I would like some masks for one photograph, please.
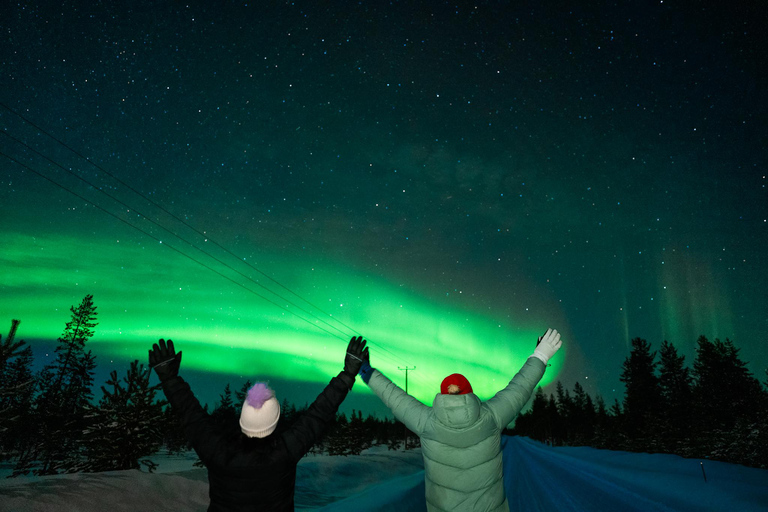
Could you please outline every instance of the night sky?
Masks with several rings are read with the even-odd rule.
[[[370,338],[372,363],[403,386],[407,366],[410,392],[429,404],[445,374],[464,372],[481,398],[488,398],[514,375],[548,326],[563,332],[564,345],[544,379],[548,392],[559,378],[570,389],[576,380],[610,404],[624,395],[619,375],[633,337],[644,337],[657,349],[666,338],[692,363],[698,335],[732,339],[752,372],[763,381],[768,363],[768,261],[767,143],[765,10],[731,5],[713,10],[670,2],[537,2],[393,2],[89,2],[3,2],[0,8],[0,128],[0,166],[0,331],[5,336],[12,317],[22,320],[18,335],[34,347],[38,367],[50,361],[72,305],[93,293],[100,321],[89,347],[97,356],[99,386],[113,368],[124,374],[131,359],[145,362],[151,342],[170,336],[184,352],[182,371],[202,400],[213,405],[226,382],[269,379],[281,397],[303,405],[341,368],[348,337],[356,332]],[[382,410],[360,381],[344,407]]]

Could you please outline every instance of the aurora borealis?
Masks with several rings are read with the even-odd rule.
[[[766,148],[766,77],[762,61],[766,40],[754,13],[659,4],[639,6],[583,2],[567,11],[533,2],[504,4],[288,2],[282,3],[205,2],[117,5],[75,1],[60,5],[22,1],[0,7],[0,24],[8,42],[2,47],[0,102],[93,161],[94,167],[3,107],[0,151],[25,165],[0,157],[0,334],[14,317],[22,320],[18,335],[33,345],[39,365],[83,295],[93,294],[100,321],[90,345],[101,371],[124,370],[133,358],[145,362],[148,346],[159,337],[172,338],[184,353],[182,368],[203,400],[213,403],[226,383],[266,377],[282,383],[277,393],[299,403],[309,400],[341,365],[345,343],[353,331],[371,339],[372,363],[400,384],[409,365],[409,391],[428,403],[446,373],[463,372],[483,399],[505,384],[532,352],[536,337],[551,325],[563,333],[564,349],[553,361],[543,384],[578,382],[610,403],[623,392],[618,377],[632,337],[645,337],[656,349],[667,338],[691,363],[698,335],[733,339],[754,375],[764,380],[768,359]],[[96,186],[88,185],[33,152],[39,152]],[[361,401],[375,408],[373,397],[357,385]],[[186,222],[193,230],[151,204],[150,200]],[[312,303],[306,304],[263,274]]]

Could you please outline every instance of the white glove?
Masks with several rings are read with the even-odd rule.
[[[538,339],[537,347],[531,357],[536,357],[542,361],[546,365],[551,357],[558,351],[562,344],[559,333],[556,330],[549,328],[543,336]]]

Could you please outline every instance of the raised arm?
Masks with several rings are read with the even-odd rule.
[[[361,337],[352,337],[346,351],[344,370],[334,377],[322,392],[310,406],[282,436],[293,459],[297,461],[303,457],[315,443],[328,425],[335,418],[338,408],[345,398],[352,387],[363,360],[363,354],[368,352],[365,347],[366,341]]]
[[[396,419],[417,435],[421,435],[424,423],[430,408],[406,393],[375,368],[371,367],[367,350],[360,373],[362,378],[382,401],[392,412]]]
[[[192,445],[203,462],[208,464],[217,451],[217,445],[221,438],[213,421],[200,404],[192,392],[189,385],[178,375],[182,355],[181,351],[175,352],[173,341],[160,339],[149,352],[149,364],[155,371],[161,382],[163,391],[173,410],[179,419],[187,439]]]
[[[561,346],[560,334],[556,330],[548,329],[544,335],[538,338],[536,349],[523,366],[506,387],[500,391],[486,403],[496,417],[500,428],[506,427],[525,405],[530,398],[536,386],[543,376],[548,361]]]

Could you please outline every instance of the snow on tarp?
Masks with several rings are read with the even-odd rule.
[[[677,511],[728,510],[749,511],[768,510],[768,471],[720,462],[683,458],[675,455],[634,453],[593,449],[585,447],[566,447],[552,448],[525,438],[508,438],[504,451],[505,482],[511,511]],[[702,462],[707,481],[702,471]]]
[[[768,471],[731,464],[704,460],[705,483],[699,459],[685,459],[674,455],[629,453],[581,447],[551,447],[522,438],[504,438],[504,462],[505,480],[511,511],[735,511],[741,512],[768,511]],[[191,468],[194,455],[184,460],[161,460],[157,474],[128,471],[0,479],[0,511],[28,512],[47,511],[205,511],[208,503],[208,487],[205,469]],[[419,451],[397,452],[379,446],[354,457],[309,456],[301,460],[297,473],[296,510],[320,509],[328,512],[425,511],[423,468]]]
[[[643,454],[603,450],[584,447],[550,447],[525,438],[507,437],[504,441],[504,478],[511,512],[536,511],[610,512],[617,511],[768,511],[768,471],[714,461],[703,461],[707,479],[705,483],[700,460],[664,454]],[[323,512],[395,511],[402,512],[425,511],[423,471],[416,474],[380,484],[365,492],[322,508]]]

